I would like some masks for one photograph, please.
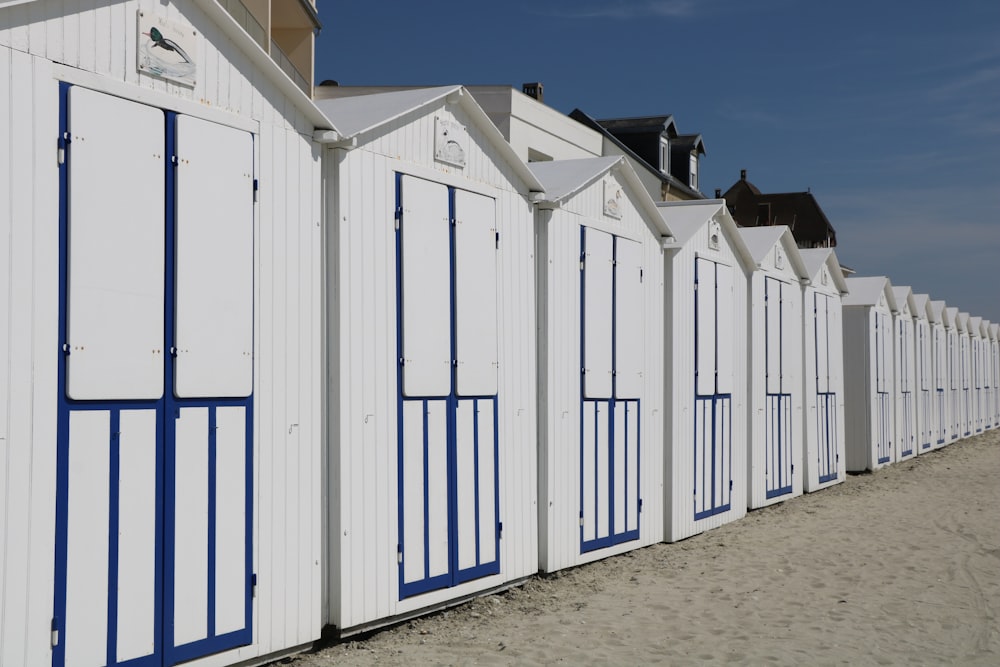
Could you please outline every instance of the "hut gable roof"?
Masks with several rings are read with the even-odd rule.
[[[317,100],[316,105],[339,130],[344,139],[359,139],[390,122],[438,105],[445,100],[460,105],[500,154],[504,156],[532,192],[540,192],[544,189],[532,172],[516,153],[474,98],[460,84],[436,87],[408,89],[364,95]]]
[[[674,249],[681,248],[711,220],[716,220],[722,228],[733,251],[745,272],[752,272],[757,267],[746,244],[722,199],[701,200],[666,202],[657,202],[656,205],[667,224],[673,232],[673,240],[664,244],[664,249]]]
[[[887,305],[891,311],[896,312],[897,306],[891,284],[888,278],[884,276],[875,276],[873,277],[851,277],[846,279],[848,293],[843,300],[843,306],[874,306],[878,304],[882,296],[885,295]]]
[[[916,305],[913,298],[912,288],[908,286],[893,286],[892,290],[898,309],[901,313],[906,309],[911,317],[916,314]]]
[[[844,274],[835,252],[832,248],[811,248],[798,251],[805,265],[810,280],[815,284],[819,281],[820,272],[825,265],[837,289],[842,294],[848,292]]]
[[[958,323],[958,307],[946,307],[944,311],[945,313],[945,324],[947,328],[953,328],[957,329]]]
[[[791,263],[792,268],[799,278],[809,279],[808,271],[802,261],[790,229],[784,226],[776,226],[763,228],[740,228],[739,230],[757,267],[762,266],[776,245],[781,245]]]
[[[919,317],[925,319],[930,320],[931,315],[930,308],[930,298],[928,294],[913,294],[913,299],[916,309],[913,313],[915,317]]]
[[[545,194],[541,202],[558,205],[590,186],[610,172],[614,171],[628,191],[631,200],[647,219],[647,224],[652,224],[661,237],[673,237],[672,232],[627,160],[621,156],[599,157],[529,163],[528,167],[543,186]]]
[[[614,166],[623,162],[623,158],[616,156],[600,157],[528,163],[528,167],[545,187],[545,201],[555,203],[566,200],[590,185],[609,171]]]
[[[939,323],[945,324],[945,313],[946,303],[942,300],[933,300],[928,302],[928,319],[932,322]]]

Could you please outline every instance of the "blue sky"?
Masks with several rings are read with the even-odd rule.
[[[541,80],[547,104],[565,113],[577,107],[597,118],[672,113],[681,133],[702,133],[708,151],[702,163],[701,190],[708,196],[735,183],[742,167],[763,193],[811,190],[838,232],[838,256],[861,275],[888,275],[895,285],[906,285],[974,314],[1000,323],[1000,1],[960,0],[949,4],[924,0],[809,2],[794,0],[546,0],[481,3],[474,0],[425,0],[421,2],[351,2],[320,0],[319,11],[325,26],[317,41],[316,77],[351,85],[519,84]]]

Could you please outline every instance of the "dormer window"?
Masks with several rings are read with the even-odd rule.
[[[692,152],[690,156],[689,179],[689,184],[692,189],[698,190],[698,158],[696,153]]]
[[[670,151],[669,142],[666,137],[661,137],[660,144],[660,171],[666,174],[669,174],[669,163]]]

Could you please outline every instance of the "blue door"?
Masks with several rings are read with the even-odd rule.
[[[733,267],[698,257],[695,262],[694,306],[695,368],[694,388],[695,400],[693,456],[694,518],[698,520],[731,510],[733,484],[732,473],[733,434],[732,429],[733,343],[729,333],[735,325],[735,304]]]
[[[251,470],[253,362],[253,142],[250,134],[65,84],[61,88],[60,350],[58,405],[56,559],[53,640],[53,665],[168,665],[251,643]]]
[[[499,573],[501,525],[499,518],[497,276],[499,238],[493,198],[407,175],[396,174],[398,454],[398,560],[400,599]]]
[[[581,552],[591,551],[639,538],[641,499],[639,484],[640,406],[643,391],[643,335],[642,246],[637,242],[588,227],[581,227],[581,399],[580,536]]]

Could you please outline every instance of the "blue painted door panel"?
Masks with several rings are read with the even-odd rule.
[[[60,310],[61,362],[59,366],[54,630],[53,665],[169,665],[251,643],[251,545],[252,395],[176,398],[174,367],[176,301],[174,289],[179,273],[196,272],[204,290],[211,290],[212,270],[179,260],[175,239],[177,202],[186,202],[187,190],[178,187],[172,160],[176,144],[177,115],[63,84],[61,88],[61,143],[67,157],[60,169]],[[227,259],[250,279],[214,292],[223,308],[228,297],[245,303],[252,294],[253,192],[248,185],[237,220],[220,220],[219,213],[193,222],[204,230],[222,222],[245,237],[212,249],[211,257]],[[227,155],[218,155],[204,173],[253,173],[252,136],[239,132],[245,151],[237,164]],[[158,173],[129,181],[138,167],[119,154],[130,146],[144,153],[151,142],[160,160]],[[114,281],[95,282],[80,270],[81,260],[92,274],[103,265],[113,267]],[[143,232],[98,224],[108,209]],[[125,324],[112,330],[75,323],[99,320],[106,315]],[[151,306],[157,313],[151,318],[158,332],[150,333],[149,322],[133,325]],[[73,360],[76,347],[92,347],[83,365]],[[118,198],[122,182],[132,182],[138,190]],[[252,341],[252,322],[244,320],[240,336]],[[200,340],[225,348],[209,329]],[[231,248],[251,249],[228,258]],[[145,126],[128,119],[152,121]],[[195,206],[187,216],[199,217]],[[102,178],[87,179],[96,170]]]
[[[397,553],[400,599],[452,586],[500,572],[499,461],[498,443],[497,278],[498,241],[494,199],[403,174],[396,175],[398,451],[398,536]]]

